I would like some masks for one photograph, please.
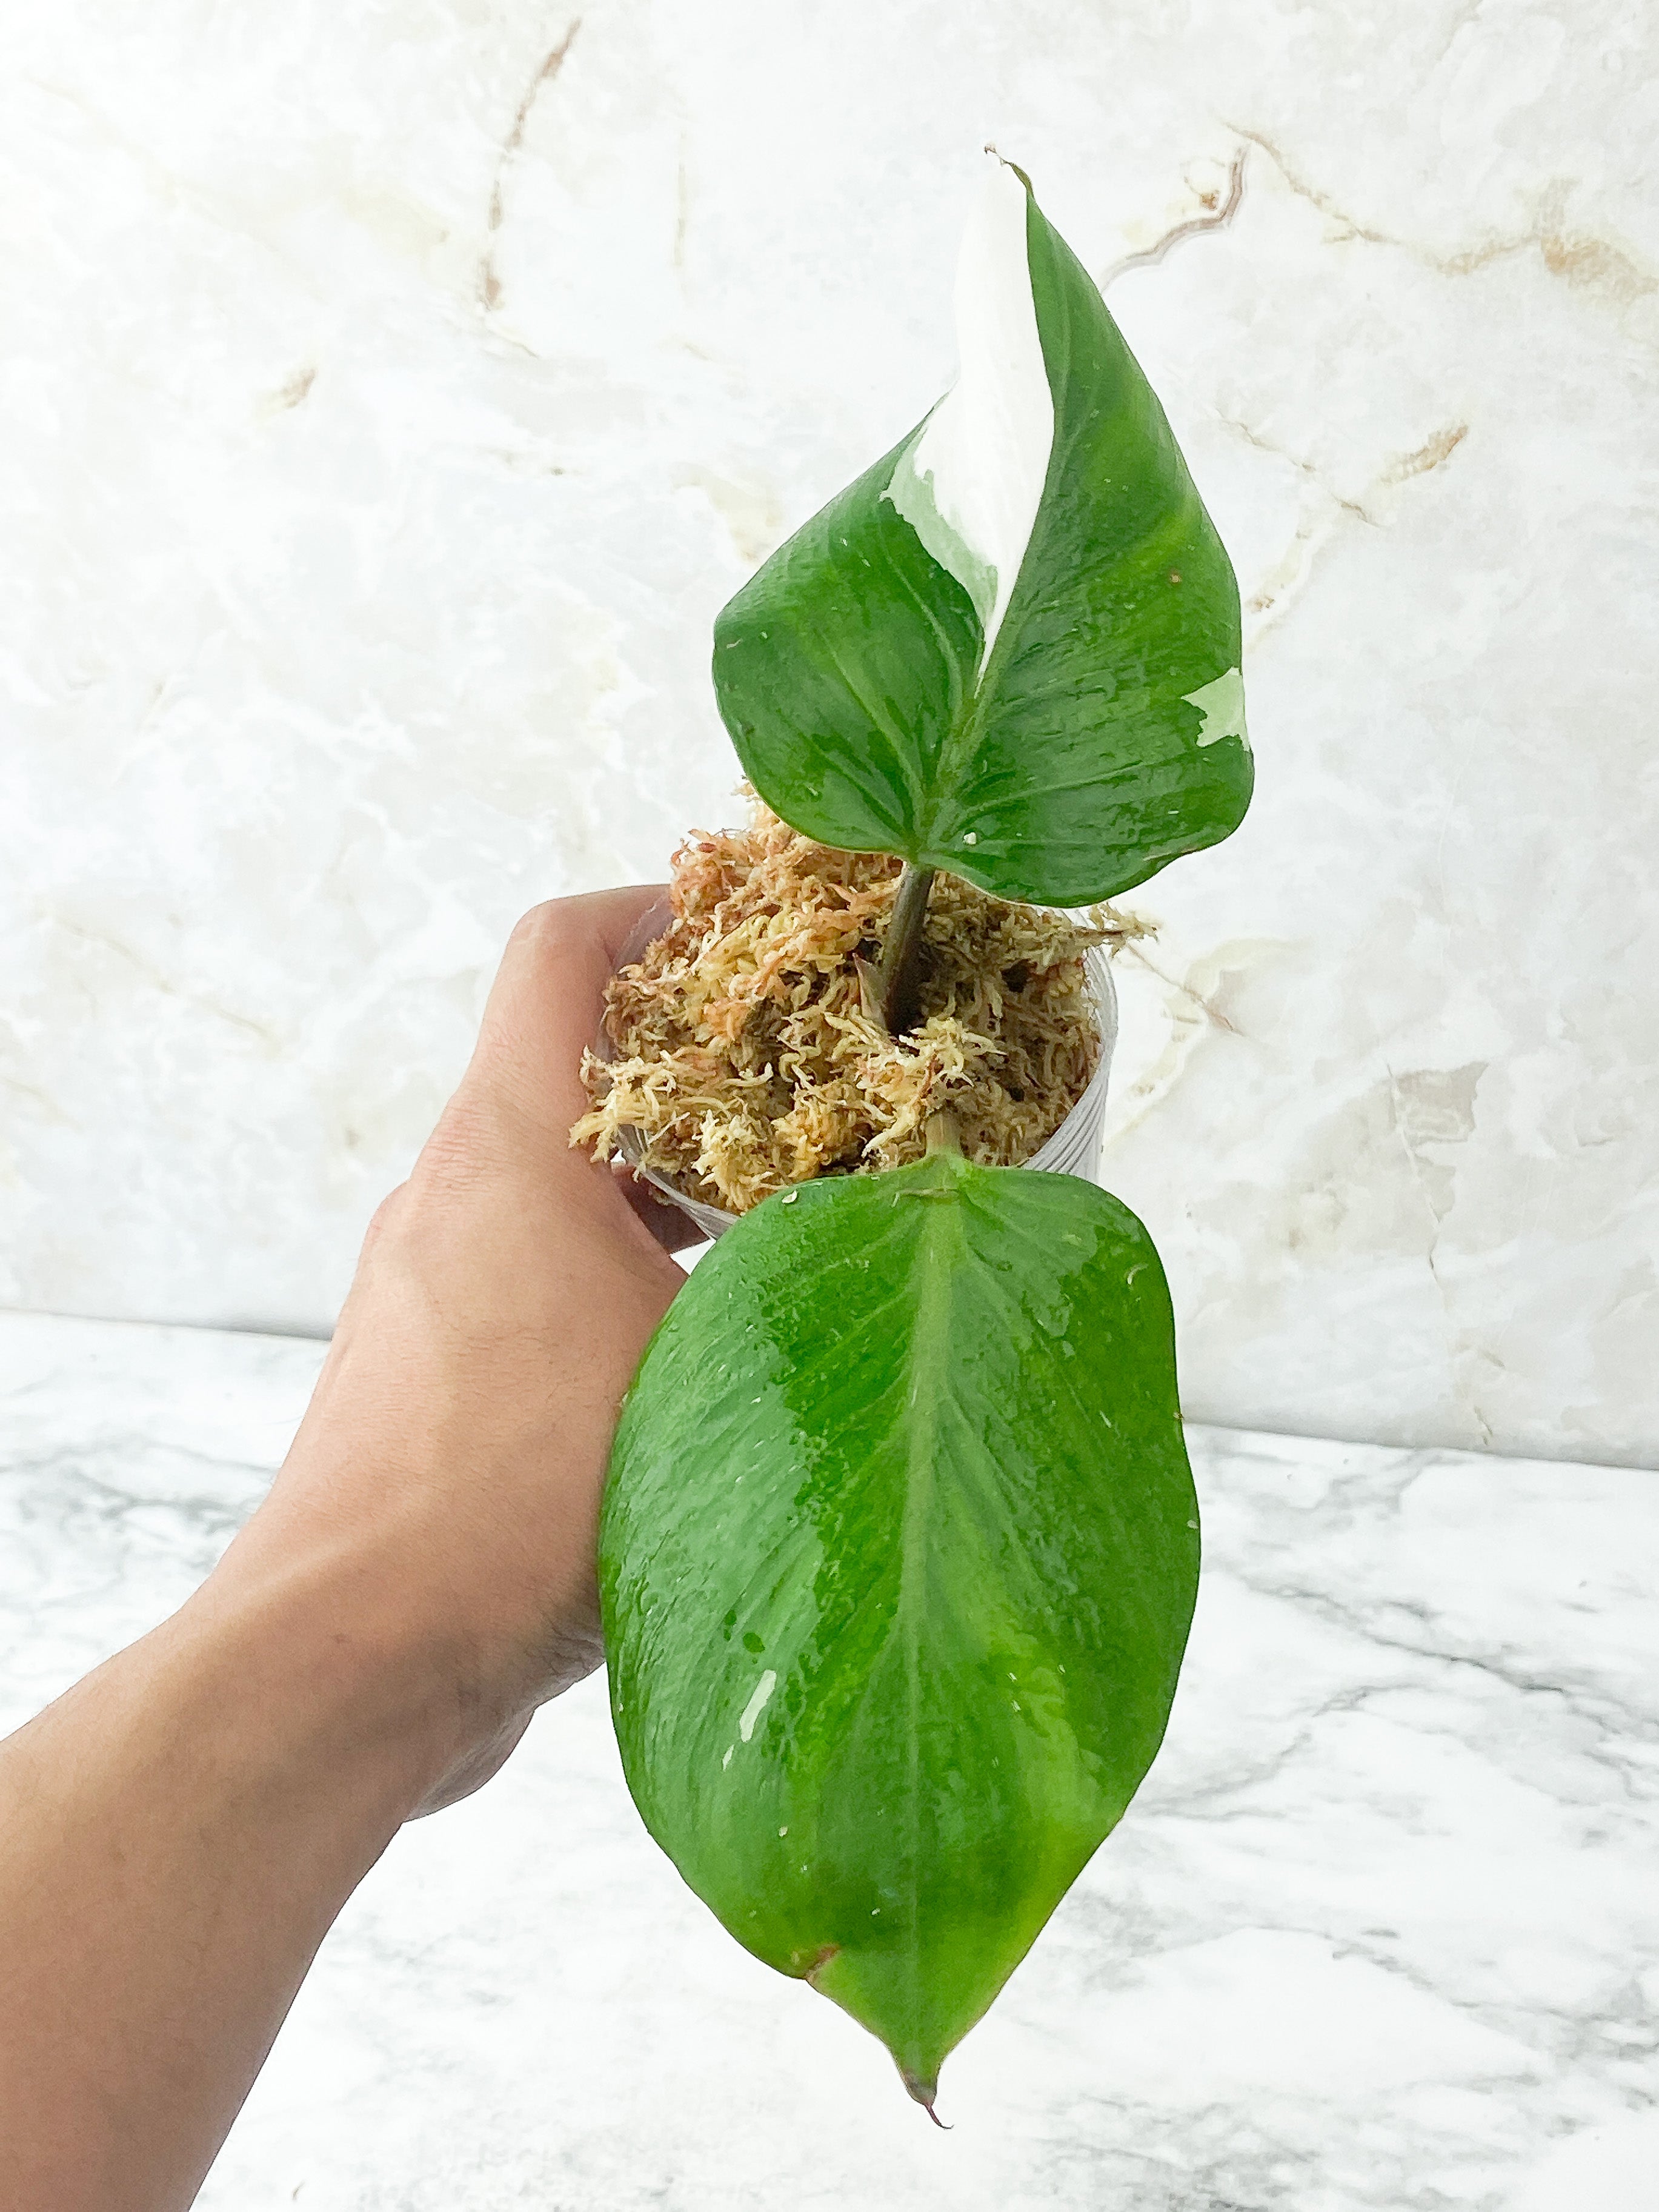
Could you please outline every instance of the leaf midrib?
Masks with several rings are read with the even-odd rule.
[[[963,1202],[959,1194],[915,1193],[924,1212],[911,1270],[915,1320],[904,1365],[905,1403],[898,1423],[905,1475],[905,1499],[901,1527],[900,1587],[897,1618],[908,1727],[905,1815],[908,1920],[911,1964],[919,1960],[921,1841],[921,1650],[926,1624],[927,1528],[935,1493],[936,1451],[945,1390],[946,1362],[939,1348],[948,1340],[952,1255],[963,1248]]]

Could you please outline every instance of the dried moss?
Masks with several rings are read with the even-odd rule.
[[[690,837],[672,860],[671,926],[607,988],[605,1024],[615,1057],[585,1056],[582,1075],[592,1104],[571,1134],[602,1160],[618,1152],[623,1127],[638,1131],[647,1163],[691,1196],[739,1213],[770,1194],[812,1176],[891,1168],[922,1156],[928,1115],[946,1108],[955,1115],[964,1153],[982,1164],[1014,1164],[1032,1156],[1083,1093],[1098,1062],[1100,1044],[1083,955],[1089,946],[1138,933],[1137,926],[1102,908],[1086,921],[994,898],[946,874],[935,880],[924,937],[920,1025],[896,1040],[883,1029],[868,988],[898,884],[900,863],[887,855],[845,852],[813,842],[758,806],[750,829]]]

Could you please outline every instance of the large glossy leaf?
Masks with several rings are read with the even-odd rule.
[[[614,1716],[629,1786],[651,1832],[730,1930],[757,1956],[830,1996],[889,2044],[915,2095],[931,2100],[941,2059],[984,2010],[1137,1788],[1163,1737],[1194,1601],[1199,1554],[1196,1510],[1177,1412],[1170,1301],[1147,1233],[1117,1200],[1069,1176],[975,1167],[944,1153],[889,1175],[811,1182],[742,1218],[692,1273],[648,1350],[622,1416],[603,1512],[601,1576]]]
[[[995,165],[965,242],[957,289],[960,379],[923,423],[793,536],[732,599],[716,623],[714,675],[720,708],[751,782],[781,817],[822,841],[948,869],[999,895],[1066,906],[1115,895],[1236,828],[1249,804],[1253,770],[1244,728],[1237,584],[1158,402],[1092,282],[1010,166]]]

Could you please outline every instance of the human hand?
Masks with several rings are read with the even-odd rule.
[[[270,1494],[203,1587],[173,1616],[76,1685],[0,1747],[0,2105],[4,2201],[66,2212],[178,2212],[191,2202],[330,1924],[403,1821],[474,1790],[507,1756],[535,1707],[599,1663],[596,1516],[617,1411],[646,1341],[683,1278],[656,1236],[665,1212],[568,1146],[583,1101],[577,1070],[620,945],[658,894],[638,890],[555,902],[525,917],[508,945],[467,1073],[409,1179],[377,1214],[313,1402]]]
[[[480,1786],[513,1748],[536,1706],[591,1671],[601,1660],[595,1575],[598,1505],[617,1412],[642,1349],[684,1276],[664,1249],[694,1237],[684,1218],[623,1171],[612,1175],[568,1146],[568,1130],[586,1105],[578,1074],[619,949],[661,890],[646,888],[553,902],[524,917],[507,945],[470,1067],[409,1178],[377,1212],[313,1401],[269,1498],[231,1547],[203,1597],[240,1605],[261,1583],[301,1576],[340,1595],[349,1588],[349,1633],[426,1692],[410,1752],[424,1767],[413,1811],[429,1812]]]

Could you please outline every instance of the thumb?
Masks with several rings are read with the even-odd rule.
[[[514,1133],[544,1152],[568,1155],[569,1129],[588,1106],[580,1073],[582,1052],[598,1042],[606,985],[631,934],[665,896],[665,886],[652,884],[547,902],[525,915],[512,932],[486,1005],[477,1042],[453,1104],[465,1118],[502,1115],[514,1125]]]

